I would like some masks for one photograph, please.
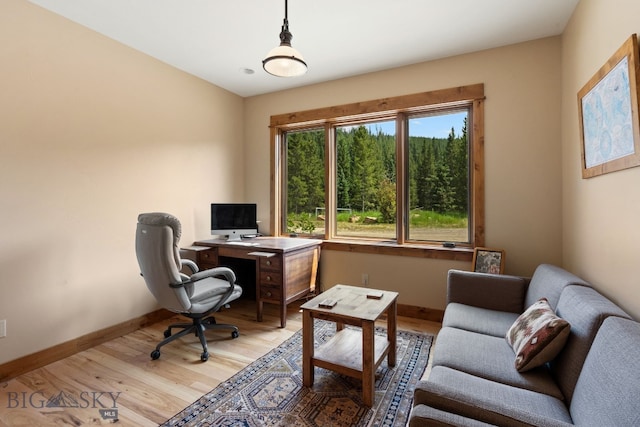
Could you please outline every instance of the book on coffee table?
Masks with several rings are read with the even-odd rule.
[[[381,299],[383,296],[384,295],[382,291],[369,291],[366,296],[369,299]]]
[[[325,299],[318,304],[319,307],[329,309],[334,307],[337,303],[337,301],[332,299]]]

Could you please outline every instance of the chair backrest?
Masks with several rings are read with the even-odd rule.
[[[161,306],[175,312],[187,312],[191,306],[188,294],[184,287],[170,287],[183,282],[180,272],[181,264],[178,244],[181,233],[181,226],[179,220],[170,214],[156,212],[139,214],[136,235],[136,254],[141,273],[148,288]]]

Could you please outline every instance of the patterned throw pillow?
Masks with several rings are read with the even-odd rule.
[[[506,340],[516,353],[515,368],[521,373],[549,362],[561,351],[569,335],[570,326],[567,321],[555,315],[546,298],[542,298],[531,306],[518,317],[506,334]]]

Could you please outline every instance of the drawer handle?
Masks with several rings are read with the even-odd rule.
[[[204,254],[204,258],[209,258],[209,254]]]
[[[267,297],[271,297],[272,295],[272,293],[270,292],[268,292],[266,293]]]
[[[271,261],[269,260],[267,260],[266,263],[266,265],[270,266],[271,265]]]
[[[266,277],[267,281],[271,281],[272,280],[271,276],[268,276]]]

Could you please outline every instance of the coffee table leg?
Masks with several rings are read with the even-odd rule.
[[[375,374],[374,367],[374,322],[364,321],[362,327],[362,336],[363,340],[362,355],[363,360],[362,363],[362,382],[363,398],[364,404],[370,407],[373,405],[374,399]]]
[[[314,320],[309,310],[303,310],[302,316],[303,330],[303,338],[302,347],[303,358],[302,362],[303,368],[303,385],[306,387],[312,387],[314,380],[314,368],[312,361],[314,354]]]
[[[387,336],[389,343],[389,349],[387,361],[388,362],[388,366],[392,367],[396,365],[396,355],[397,333],[397,328],[396,324],[397,320],[397,302],[394,298],[394,300],[388,309],[387,316],[388,317],[387,324]]]

